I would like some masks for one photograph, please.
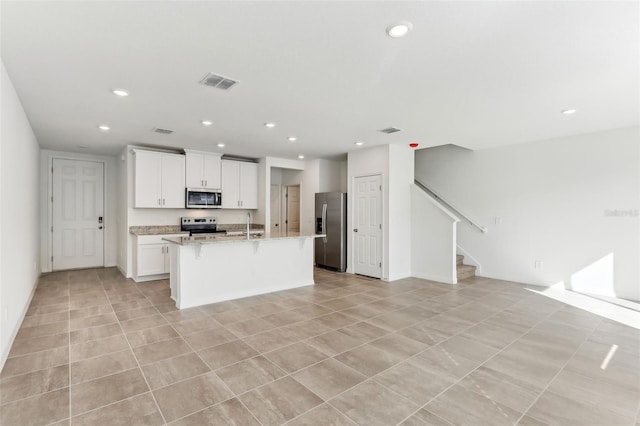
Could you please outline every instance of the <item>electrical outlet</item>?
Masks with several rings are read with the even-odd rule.
[[[502,223],[502,220],[504,220],[500,217],[495,217],[494,220],[494,224],[499,225],[503,224]]]
[[[534,263],[534,268],[537,269],[542,269],[543,267],[543,261],[539,260],[536,260]]]

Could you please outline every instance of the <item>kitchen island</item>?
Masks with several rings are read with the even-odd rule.
[[[314,239],[324,235],[303,235],[270,237],[259,235],[229,236],[216,234],[187,237],[167,237],[162,240],[169,242],[170,262],[170,278],[171,296],[176,302],[176,306],[180,309],[305,286],[313,285],[313,260]]]

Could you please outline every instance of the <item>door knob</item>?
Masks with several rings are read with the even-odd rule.
[[[358,232],[358,229],[356,228],[352,231],[357,232]]]

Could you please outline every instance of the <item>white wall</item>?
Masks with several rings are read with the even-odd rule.
[[[640,300],[639,246],[640,220],[638,216],[640,187],[640,130],[636,127],[476,151],[470,151],[450,146],[420,150],[416,156],[416,176],[446,199],[490,230],[485,235],[461,222],[458,227],[458,244],[477,259],[482,265],[482,275],[526,283],[549,285],[562,282],[568,287],[587,292]],[[533,268],[536,260],[543,261],[543,268]],[[617,209],[619,216],[611,216]]]
[[[416,186],[412,184],[411,193],[411,254],[412,276],[452,284],[457,284],[456,263],[456,234],[458,219],[433,198]]]
[[[346,161],[336,161],[321,159],[316,161],[318,162],[319,180],[319,192],[346,192],[346,177],[344,174],[344,170],[346,167]]]
[[[394,280],[408,277],[412,275],[411,253],[411,187],[414,183],[414,150],[406,145],[389,145],[388,200],[388,247],[389,259],[388,280]]]
[[[57,158],[100,161],[104,162],[105,206],[104,212],[105,246],[104,255],[105,267],[117,266],[117,206],[118,202],[117,189],[117,162],[116,157],[46,150],[40,150],[40,157],[40,251],[42,272],[50,272],[53,268],[50,260],[51,252],[51,234],[50,230],[51,206],[50,198],[51,194],[52,176],[50,171],[52,166],[52,159]]]
[[[3,63],[0,75],[0,209],[0,371],[6,360],[9,350],[28,307],[40,272],[39,221],[39,172],[39,145]]]

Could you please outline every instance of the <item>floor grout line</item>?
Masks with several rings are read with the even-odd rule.
[[[204,316],[200,318],[203,318],[213,319],[214,322],[218,323],[219,327],[209,328],[204,329],[193,332],[183,334],[177,331],[175,325],[182,322],[194,321],[199,318],[187,318],[180,321],[168,321],[166,315],[169,315],[173,312],[180,312],[175,310],[163,312],[158,311],[157,305],[162,305],[171,302],[158,303],[163,300],[160,298],[165,295],[163,289],[168,283],[163,283],[162,287],[158,286],[158,290],[149,288],[148,290],[143,291],[139,283],[133,283],[133,289],[136,291],[131,291],[130,294],[136,294],[141,297],[134,300],[145,300],[152,304],[149,306],[135,307],[118,311],[119,312],[126,312],[139,309],[152,308],[158,313],[142,316],[144,317],[130,319],[123,321],[119,319],[113,306],[115,304],[128,303],[120,298],[125,297],[117,292],[117,288],[124,288],[132,284],[129,280],[121,281],[108,279],[108,281],[103,281],[99,274],[95,274],[97,280],[95,281],[99,284],[102,291],[102,295],[106,296],[110,309],[111,309],[109,313],[113,313],[116,317],[116,322],[108,324],[101,324],[96,326],[86,327],[73,331],[83,330],[93,328],[116,324],[117,323],[121,333],[113,336],[109,336],[99,339],[93,339],[76,343],[77,344],[105,339],[116,336],[123,336],[127,342],[128,349],[133,354],[139,372],[143,377],[148,388],[148,393],[150,393],[154,401],[156,408],[159,412],[165,425],[167,423],[166,419],[155,397],[154,393],[146,377],[142,371],[142,367],[138,358],[133,350],[133,347],[129,341],[122,325],[122,322],[131,321],[139,321],[140,319],[155,315],[160,315],[168,324],[147,327],[129,332],[129,334],[138,332],[139,331],[169,326],[178,335],[172,338],[160,340],[156,342],[148,343],[149,344],[156,344],[167,340],[179,338],[186,343],[191,352],[177,355],[148,364],[150,365],[193,353],[205,365],[211,370],[208,372],[177,381],[165,386],[155,389],[156,390],[162,389],[173,385],[179,383],[207,374],[213,374],[233,396],[223,401],[218,402],[174,420],[175,421],[194,414],[195,413],[205,410],[211,407],[216,406],[232,399],[237,399],[248,412],[261,424],[259,420],[256,416],[244,403],[240,398],[247,393],[252,392],[263,387],[269,386],[277,381],[287,378],[296,379],[292,376],[299,372],[331,359],[334,359],[339,362],[348,369],[358,372],[359,375],[361,373],[352,367],[336,359],[336,357],[342,354],[370,344],[375,341],[392,335],[401,335],[402,331],[415,326],[418,324],[440,316],[447,317],[447,314],[453,311],[460,310],[464,310],[464,306],[469,305],[469,306],[479,304],[491,309],[496,309],[497,310],[487,317],[477,320],[471,321],[465,318],[459,318],[473,323],[470,326],[459,330],[445,339],[434,344],[426,344],[418,340],[405,336],[404,337],[426,346],[418,352],[409,357],[404,358],[383,370],[369,376],[365,374],[366,378],[357,384],[333,396],[325,401],[324,398],[320,398],[323,402],[300,414],[286,421],[285,423],[293,422],[293,420],[303,416],[309,412],[324,404],[331,407],[347,418],[352,421],[346,414],[332,405],[330,401],[335,399],[361,385],[368,382],[375,383],[383,387],[389,391],[414,405],[419,405],[388,387],[383,384],[378,382],[377,379],[380,375],[404,362],[414,358],[423,353],[438,347],[447,353],[447,349],[440,345],[460,335],[470,329],[484,323],[491,318],[506,311],[515,305],[521,304],[525,300],[530,297],[522,294],[508,293],[507,290],[513,288],[518,288],[518,286],[510,283],[496,288],[493,287],[482,294],[477,292],[464,292],[464,290],[473,289],[473,285],[461,284],[465,287],[459,287],[455,286],[440,294],[432,294],[422,297],[423,295],[414,303],[405,304],[405,302],[402,302],[402,297],[410,297],[410,294],[419,292],[421,288],[413,286],[409,280],[406,287],[399,287],[399,291],[391,291],[393,283],[388,283],[377,281],[367,281],[366,284],[354,279],[344,280],[348,283],[343,285],[341,279],[323,281],[319,279],[315,281],[317,286],[312,288],[312,291],[302,292],[292,292],[290,296],[286,298],[286,291],[274,293],[274,297],[263,297],[256,303],[244,304],[237,304],[236,307],[228,311],[212,313],[199,310]],[[256,387],[252,388],[237,395],[231,390],[227,384],[209,364],[201,358],[199,352],[201,352],[215,347],[229,343],[235,341],[242,342],[255,350],[257,354],[252,357],[232,363],[217,369],[227,368],[245,361],[260,356],[265,358],[268,362],[276,367],[283,375],[282,376]],[[341,325],[338,329],[333,326],[328,330],[323,331],[304,338],[295,340],[295,341],[275,348],[268,351],[260,351],[244,340],[263,333],[273,332],[274,330],[283,329],[294,326],[294,325],[316,320],[322,317],[335,314],[336,312],[347,316],[353,319],[353,323],[346,325]],[[383,329],[385,334],[372,339],[369,339],[365,342],[341,352],[333,355],[328,355],[314,346],[309,344],[309,341],[313,339],[328,333],[338,332],[343,329],[361,323],[363,323]],[[242,337],[232,331],[228,328],[230,325],[253,319],[259,319],[282,312],[287,312],[305,308],[309,309],[313,306],[319,306],[329,311],[319,315],[311,316],[307,318],[299,320],[279,326]],[[320,352],[326,357],[321,360],[305,366],[295,371],[289,373],[270,359],[268,355],[276,351],[283,350],[291,346],[299,344],[300,342],[311,346],[315,350]],[[377,318],[393,314],[395,312],[401,311],[413,307],[418,307],[423,309],[430,310],[428,307],[421,306],[422,303],[429,301],[442,304],[447,308],[443,311],[429,317],[413,322],[409,325],[398,328],[394,327],[390,330],[386,327],[381,327],[372,323],[371,321]],[[527,328],[526,330],[512,341],[485,360],[459,379],[432,398],[407,417],[403,421],[411,417],[424,408],[434,400],[458,384],[476,371],[481,367],[506,350],[525,336],[531,332],[542,323],[548,320],[552,316],[563,309],[567,305],[559,301],[560,305],[556,309],[548,313],[543,319],[532,325],[522,325]],[[71,418],[72,407],[71,406],[71,374],[72,376],[71,365],[79,361],[71,361],[71,336],[72,331],[71,328],[71,312],[84,308],[71,309],[71,301],[74,284],[78,284],[83,289],[88,288],[89,284],[81,284],[83,279],[74,278],[74,283],[71,282],[72,277],[71,273],[65,277],[66,283],[63,287],[67,287],[69,294],[66,296],[69,301],[69,306],[67,310],[67,320],[69,325],[67,347],[69,358],[67,364],[69,367],[68,376],[69,384],[68,382],[69,396],[69,418]],[[211,331],[219,328],[222,329],[236,337],[237,340],[233,340],[227,341],[203,348],[196,351],[192,345],[188,342],[186,338],[191,335]],[[272,313],[265,315],[258,314],[258,316],[254,316],[237,321],[233,321],[225,324],[221,323],[213,316],[222,313],[236,310],[240,311],[247,310],[266,304],[274,304],[281,307],[282,311]],[[520,421],[535,404],[545,391],[547,391],[556,379],[562,372],[568,364],[575,356],[582,346],[595,332],[599,324],[603,322],[602,318],[599,322],[590,329],[590,333],[586,335],[578,345],[571,355],[562,365],[559,370],[540,392],[533,402],[519,417],[518,421]],[[391,308],[386,307],[381,310],[378,307],[372,308],[381,311],[370,317],[362,318],[356,317],[344,312],[344,311],[371,304],[383,301],[391,301],[389,302],[396,305]],[[323,305],[325,303],[353,296],[357,296],[359,295],[368,295],[377,299],[373,301],[369,300],[368,302],[346,307],[341,310],[334,309],[329,306]],[[482,299],[498,294],[504,293],[505,296],[512,297],[517,297],[514,301],[506,306],[494,306],[490,304],[484,305]],[[299,299],[304,302],[305,305],[296,307],[292,307],[284,305],[280,305],[279,303],[291,299]],[[89,412],[95,411],[111,405],[143,395],[147,392],[145,392],[126,398],[120,400],[77,415],[83,415]],[[40,353],[52,350],[57,348],[51,348],[43,350],[24,354],[11,358],[14,358]],[[86,358],[81,361],[92,359],[118,352],[118,351],[107,352],[96,356]],[[86,317],[77,318],[80,320],[85,320],[96,316],[109,314],[107,313],[101,313],[103,314],[90,315]],[[456,300],[450,300],[450,298],[456,299],[458,298],[452,296],[458,293],[464,298],[457,301],[463,303],[456,303]],[[563,323],[559,320],[558,323],[580,329],[582,328],[571,323]],[[52,368],[55,366],[50,366],[43,369],[31,371],[22,374],[29,374],[34,372]],[[296,383],[298,383],[310,392],[315,395],[315,393],[304,385],[296,380]],[[356,287],[350,292],[344,293],[344,291],[349,289],[349,285]],[[110,376],[109,375],[93,378],[86,382]],[[331,293],[332,292],[339,295],[334,297],[328,296],[323,296]],[[74,301],[76,305],[81,302],[83,298],[79,298]],[[636,415],[636,420],[640,415],[640,403]],[[468,390],[482,396],[484,396],[473,389]],[[109,285],[108,282],[121,283],[116,285]],[[156,306],[151,300],[151,298],[158,302]],[[463,355],[456,355],[465,359],[469,359]],[[34,339],[49,336],[47,335],[35,337]],[[314,295],[319,296],[323,300],[318,300]],[[41,394],[33,395],[23,399],[30,398]],[[479,342],[486,345],[482,340],[476,340]],[[25,328],[36,327],[40,325],[34,325],[36,326],[25,327]],[[40,315],[49,315],[47,314],[35,314],[35,316]],[[398,298],[397,302],[390,300]],[[139,347],[147,345],[147,342],[143,345],[136,346]],[[387,352],[385,349],[377,348],[380,350]],[[108,305],[106,303],[101,305],[93,305],[96,306]],[[134,370],[136,367],[135,367],[125,371]],[[90,301],[93,297],[86,298]],[[107,293],[107,287],[109,287],[109,293]],[[37,305],[40,306],[51,306],[49,305]],[[17,377],[21,375],[10,376],[13,377]],[[494,326],[499,327],[499,325],[493,324]],[[55,290],[50,290],[52,294]],[[461,301],[466,298],[468,298],[468,300]],[[88,309],[94,306],[92,306],[85,308]],[[440,286],[434,288],[440,289]],[[329,297],[328,299],[324,299],[324,297]],[[469,360],[475,363],[477,361]],[[124,284],[126,282],[126,286],[120,284]],[[401,306],[397,306],[399,302]],[[57,321],[61,323],[65,321]],[[442,334],[449,334],[447,333],[439,333]],[[122,349],[123,352],[127,349]],[[523,311],[522,314],[527,313]],[[380,286],[377,284],[383,284]],[[111,297],[113,297],[113,302],[111,298]],[[493,345],[487,345],[491,347]],[[122,372],[112,374],[118,374]],[[434,414],[432,415],[436,416],[438,415]],[[447,295],[452,295],[448,297]],[[3,381],[7,378],[1,380]],[[54,390],[49,392],[54,392]]]

